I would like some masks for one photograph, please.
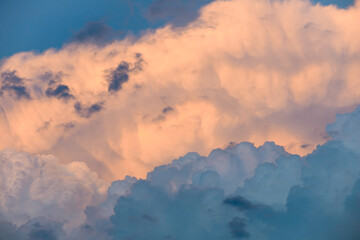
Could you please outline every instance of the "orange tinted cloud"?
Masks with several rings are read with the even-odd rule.
[[[50,49],[42,53],[19,53],[5,60],[1,67],[1,72],[15,71],[32,99],[15,99],[11,88],[4,89],[1,98],[0,127],[0,149],[8,147],[33,153],[53,153],[63,162],[83,161],[103,178],[113,180],[129,174],[142,177],[156,165],[169,162],[180,155],[190,151],[206,154],[213,148],[226,146],[229,142],[252,141],[258,145],[266,141],[273,141],[284,146],[291,153],[306,154],[327,138],[324,130],[326,124],[334,120],[335,113],[349,111],[359,103],[360,91],[360,28],[353,23],[360,22],[360,9],[359,2],[353,7],[345,10],[330,6],[313,5],[308,1],[293,0],[287,1],[243,0],[213,2],[202,9],[199,19],[182,28],[165,27],[145,34],[139,39],[124,39],[101,47],[89,44],[70,44],[59,50]],[[45,94],[50,87],[53,94]],[[114,90],[109,91],[111,82]],[[64,97],[67,92],[71,97]]]

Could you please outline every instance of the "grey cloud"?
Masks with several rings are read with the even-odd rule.
[[[120,35],[113,30],[113,28],[106,24],[102,22],[90,22],[86,23],[85,27],[75,34],[72,40],[73,42],[84,43],[89,43],[104,44],[109,42],[115,38]]]
[[[103,107],[103,103],[102,102],[93,104],[88,107],[84,107],[80,102],[76,102],[74,105],[75,110],[78,115],[85,118],[90,118],[93,114],[101,111]]]
[[[108,79],[109,84],[108,89],[109,92],[116,92],[121,89],[123,84],[127,82],[129,79],[130,66],[129,63],[123,61],[123,62],[118,65],[118,67],[109,74]]]
[[[8,72],[3,72],[1,75],[1,82],[0,95],[1,95],[5,92],[7,92],[12,96],[17,99],[31,99],[31,97],[25,85],[24,84],[24,79],[21,78],[16,75],[16,71],[6,71]]]
[[[197,19],[199,15],[199,9],[203,6],[213,1],[211,0],[156,0],[151,3],[146,13],[145,17],[151,21],[165,20],[175,26],[184,26],[189,23]]]
[[[236,197],[231,197],[224,200],[224,204],[227,204],[236,207],[238,210],[243,211],[250,210],[256,208],[257,206],[243,197],[241,196],[234,196]]]
[[[65,84],[62,83],[62,78],[64,75],[64,73],[60,72],[56,74],[54,74],[51,72],[47,72],[40,76],[40,79],[48,83],[45,93],[47,97],[55,97],[59,99],[62,99],[67,100],[74,97],[70,92],[70,88]]]
[[[165,107],[162,111],[162,113],[166,114],[174,111],[174,108],[170,106]]]
[[[357,110],[351,114],[339,115],[336,122],[330,125],[328,129],[337,130],[336,138],[320,146],[312,153],[304,157],[289,154],[273,143],[267,143],[257,148],[248,142],[238,144],[226,149],[216,149],[205,158],[196,153],[190,153],[167,165],[159,166],[149,173],[146,180],[138,180],[129,176],[122,180],[113,182],[108,191],[108,199],[101,204],[87,207],[85,211],[87,218],[85,224],[75,230],[69,238],[73,240],[112,239],[131,239],[135,240],[150,239],[224,239],[289,240],[337,239],[356,240],[360,235],[357,228],[360,223],[359,213],[360,193],[360,154],[352,147],[360,139],[356,138],[359,127],[360,111]],[[61,239],[56,237],[63,235],[62,224],[45,220],[33,220],[21,227],[21,232],[34,239]],[[249,169],[248,162],[255,163],[256,169]]]
[[[231,230],[232,235],[236,238],[247,238],[251,235],[245,230],[246,226],[245,218],[235,217],[228,223],[228,225]]]
[[[31,219],[30,221],[23,225],[19,228],[19,231],[23,233],[27,236],[28,240],[57,240],[66,239],[66,234],[64,230],[63,231],[63,226],[62,224],[42,217],[38,217],[38,218]]]
[[[157,122],[166,120],[166,117],[163,115],[158,115],[157,117],[152,119],[153,122]]]
[[[70,90],[68,86],[61,84],[58,85],[54,87],[51,87],[47,88],[46,93],[47,97],[55,97],[59,99],[66,99],[73,98],[73,96],[74,95],[70,94]]]
[[[136,61],[133,64],[123,61],[118,65],[116,69],[108,70],[107,73],[108,89],[109,92],[114,93],[122,89],[123,84],[127,82],[128,82],[130,72],[132,72],[136,73],[142,70],[143,61],[142,54],[140,53],[136,53],[135,56]]]
[[[119,198],[118,202],[115,207],[115,215],[110,218],[113,225],[111,233],[114,239],[180,239],[233,239],[228,224],[236,215],[235,211],[227,211],[226,207],[221,203],[224,196],[222,190],[212,189],[206,189],[202,190],[191,187],[192,186],[182,188],[179,192],[174,195],[167,193],[156,187],[150,186],[148,182],[140,181],[133,186],[130,194]],[[142,226],[140,232],[138,226]]]
[[[17,227],[13,224],[9,222],[0,220],[0,240],[27,240],[25,236],[25,235],[18,231]]]

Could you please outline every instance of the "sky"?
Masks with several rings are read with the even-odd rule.
[[[148,239],[153,240],[214,239],[295,240],[330,239],[359,240],[360,214],[360,30],[355,23],[360,22],[360,1],[260,0],[170,0],[138,1],[106,0],[100,1],[0,0],[0,240],[107,240]]]

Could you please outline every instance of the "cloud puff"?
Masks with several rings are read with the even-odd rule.
[[[358,103],[359,93],[358,79],[360,74],[358,66],[360,59],[360,32],[352,23],[359,21],[359,3],[347,9],[339,9],[334,6],[313,5],[308,1],[265,1],[236,0],[213,2],[202,8],[198,19],[180,28],[169,26],[144,33],[142,37],[135,40],[130,37],[101,46],[87,43],[72,43],[59,50],[50,49],[42,53],[19,53],[5,60],[1,66],[0,72],[5,73],[16,71],[16,76],[25,80],[23,85],[32,100],[20,101],[6,93],[1,96],[0,135],[0,148],[11,147],[15,149],[32,153],[52,153],[62,161],[83,161],[103,178],[110,181],[130,175],[144,178],[147,172],[157,165],[166,163],[191,150],[205,156],[215,147],[225,147],[231,142],[249,141],[259,145],[266,141],[273,141],[282,146],[289,152],[303,155],[312,151],[317,144],[325,142],[329,137],[323,129],[334,119],[335,114],[353,110]],[[51,79],[43,77],[50,73],[54,76],[61,76],[61,80],[52,86]],[[172,113],[164,111],[169,105],[173,109]],[[64,99],[68,94],[74,97]]]
[[[90,171],[84,163],[78,162],[73,162],[66,165],[60,165],[55,157],[45,155],[33,156],[26,153],[9,150],[0,151],[0,189],[1,193],[0,200],[0,217],[18,225],[19,226],[36,217],[42,217],[65,224],[65,227],[71,228],[81,224],[85,221],[84,209],[89,205],[97,204],[104,200],[107,184],[98,178],[96,174]]]
[[[162,187],[170,192],[176,192],[183,184],[192,184],[199,187],[218,187],[224,190],[226,194],[234,192],[235,189],[243,184],[244,180],[254,175],[256,167],[261,164],[267,162],[273,162],[281,156],[288,156],[289,154],[281,147],[269,142],[256,149],[253,144],[245,142],[228,148],[224,150],[218,149],[212,151],[208,157],[202,157],[195,153],[190,153],[174,161],[170,164],[157,167],[153,171],[148,173],[147,178],[153,185]]]

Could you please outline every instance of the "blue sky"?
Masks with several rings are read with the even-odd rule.
[[[87,37],[93,37],[100,32],[105,36],[101,36],[100,40],[104,38],[120,38],[129,33],[138,34],[143,30],[160,26],[170,22],[176,25],[182,25],[196,18],[198,9],[207,3],[211,2],[211,0],[141,0],[134,1],[126,0],[65,0],[60,1],[52,0],[0,0],[0,58],[11,55],[18,52],[34,50],[41,51],[52,47],[59,48],[65,43],[69,42],[75,39],[83,40]],[[340,7],[347,7],[353,4],[353,0],[322,0],[313,2],[319,2],[323,4],[336,4]]]

